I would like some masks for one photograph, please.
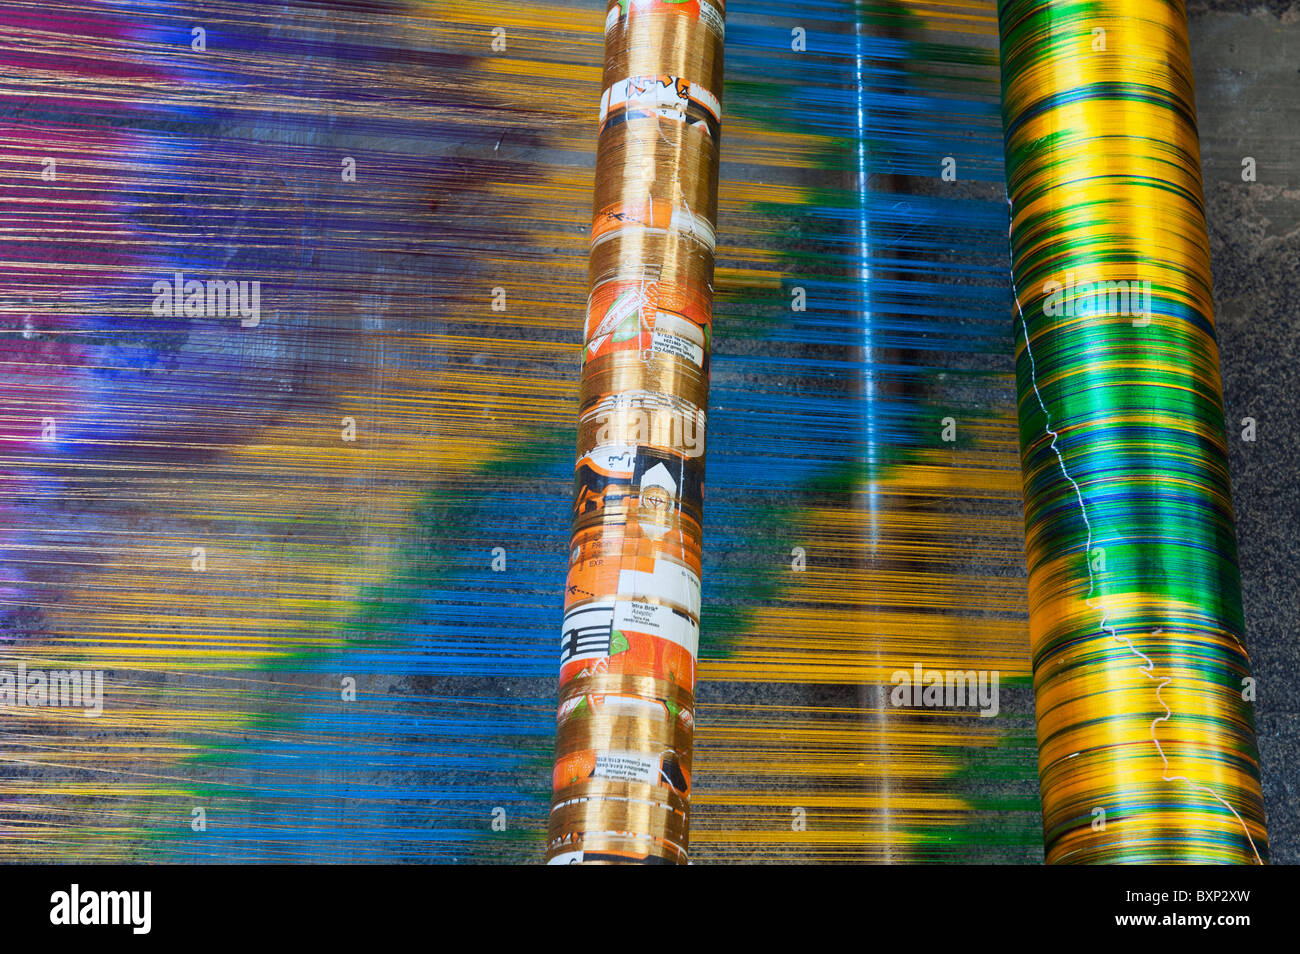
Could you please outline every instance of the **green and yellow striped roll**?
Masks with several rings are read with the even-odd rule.
[[[1181,0],[1002,0],[999,7],[1007,175],[1017,313],[1015,326],[1033,661],[1047,860],[1056,863],[1262,863],[1267,853],[1232,512],[1186,18]]]

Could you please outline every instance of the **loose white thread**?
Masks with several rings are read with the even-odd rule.
[[[1207,794],[1228,809],[1242,827],[1257,862],[1262,865],[1262,860],[1248,827],[1236,809],[1214,790],[1196,784],[1184,776],[1169,776],[1169,761],[1157,737],[1156,726],[1172,717],[1172,710],[1162,698],[1162,689],[1173,682],[1171,677],[1155,676],[1153,660],[1136,648],[1130,637],[1120,635],[1108,622],[1108,609],[1103,606],[1099,626],[1102,631],[1108,631],[1114,640],[1126,646],[1131,653],[1141,661],[1140,671],[1149,679],[1157,683],[1155,695],[1165,714],[1153,720],[1150,726],[1150,738],[1162,761],[1162,780],[1166,782],[1180,781],[1195,791]],[[1095,579],[1092,564],[1089,558],[1092,548],[1092,528],[1080,487],[1070,474],[1063,456],[1057,445],[1058,433],[1051,428],[1051,417],[1038,386],[1035,361],[1032,349],[1027,321],[1020,303],[1013,272],[1011,280],[1018,315],[1023,328],[1033,390],[1045,420],[1044,430],[1051,438],[1050,447],[1057,457],[1062,474],[1074,490],[1087,533],[1087,539],[1084,552],[1089,576],[1089,588],[1085,603],[1090,609],[1096,609],[1092,601]],[[1012,200],[1007,196],[1010,218],[1008,232],[1009,249],[1011,245],[1014,212]],[[1157,629],[1152,635],[1159,635],[1162,631]],[[1014,261],[1014,248],[1011,252]]]

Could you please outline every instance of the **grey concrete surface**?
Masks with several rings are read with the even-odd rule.
[[[1272,0],[1266,3],[1192,0],[1189,17],[1220,348],[1249,649],[1258,686],[1256,718],[1273,863],[1300,863],[1300,641],[1300,616],[1295,589],[1300,515],[1300,435],[1295,406],[1300,384],[1300,169],[1295,158],[1300,139],[1300,3]],[[1256,441],[1242,441],[1243,418],[1256,419]],[[1243,159],[1255,159],[1256,181],[1243,181]]]

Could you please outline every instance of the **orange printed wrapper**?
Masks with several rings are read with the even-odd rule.
[[[599,286],[590,296],[584,338],[584,361],[591,361],[619,351],[673,355],[706,372],[711,339],[711,317],[706,298],[679,285],[670,285],[657,282],[613,281]]]
[[[566,609],[584,601],[621,597],[637,599],[670,605],[698,617],[700,609],[700,577],[698,571],[690,569],[681,557],[675,559],[663,553],[665,548],[648,540],[631,552],[625,550],[614,557],[614,551],[606,551],[603,555],[572,563],[566,582]]]
[[[694,239],[712,252],[717,244],[714,226],[703,216],[692,212],[684,206],[671,203],[665,200],[648,198],[643,200],[617,203],[600,210],[594,217],[591,236],[592,245],[599,244],[626,228],[639,228],[670,232]]]
[[[556,791],[575,784],[593,779],[667,786],[684,797],[689,796],[690,784],[689,771],[681,764],[674,752],[666,750],[657,755],[641,752],[588,749],[558,758],[554,771],[553,782]]]
[[[578,605],[566,611],[561,656],[561,685],[584,674],[601,674],[647,676],[680,686],[690,692],[694,693],[696,674],[695,650],[698,644],[698,622],[679,610],[630,601],[600,600]],[[617,613],[624,621],[635,620],[638,609],[661,617],[652,625],[673,630],[673,638],[663,638],[643,632],[614,627],[613,621]],[[688,639],[693,645],[682,645]]]

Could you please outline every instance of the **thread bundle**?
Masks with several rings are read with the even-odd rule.
[[[1179,0],[1005,0],[1000,6],[1004,113],[1014,275],[1017,292],[1017,365],[1033,654],[1046,851],[1048,862],[1257,863],[1267,851],[1230,494],[1186,18]]]
[[[700,612],[705,430],[711,341],[724,10],[706,1],[631,0],[609,4],[597,151],[588,312],[585,325],[573,525],[563,627],[555,776],[548,853],[550,863],[606,861],[686,862]]]

